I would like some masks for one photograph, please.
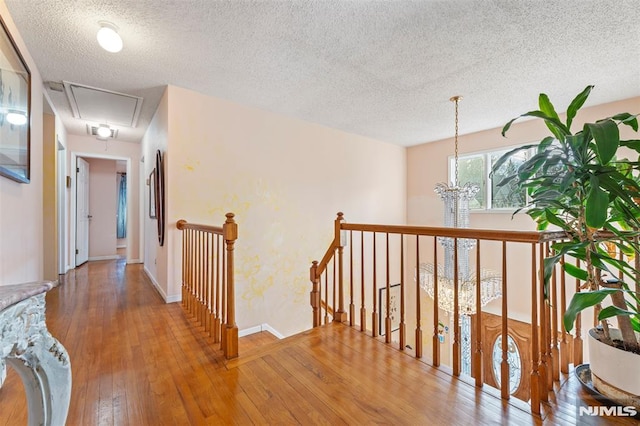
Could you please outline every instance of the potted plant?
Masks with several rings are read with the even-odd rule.
[[[617,157],[623,152],[640,152],[640,140],[620,140],[619,126],[628,126],[637,133],[638,127],[637,115],[622,113],[591,123],[586,123],[574,134],[571,129],[572,121],[589,96],[593,86],[588,86],[569,104],[564,123],[546,94],[539,94],[539,110],[528,112],[508,122],[501,131],[504,137],[514,121],[522,117],[531,117],[543,119],[551,134],[539,142],[514,149],[503,155],[492,168],[494,173],[520,151],[534,149],[531,157],[519,166],[516,172],[504,178],[498,186],[510,185],[528,193],[525,211],[536,221],[539,231],[553,224],[566,232],[566,239],[553,245],[553,254],[544,260],[545,293],[554,267],[565,254],[580,260],[580,267],[568,262],[561,264],[565,272],[581,281],[581,291],[574,294],[563,320],[566,330],[571,331],[578,313],[587,308],[594,308],[601,325],[589,333],[590,365],[594,384],[599,392],[626,405],[634,405],[640,409],[640,304],[637,285],[639,273],[629,260],[640,255],[640,208],[636,200],[640,200],[640,161]],[[628,358],[624,366],[611,356],[613,352]],[[596,358],[600,352],[599,345],[607,346],[604,362]],[[613,317],[617,318],[617,330],[608,323]],[[631,378],[631,385],[620,383],[620,378]],[[611,302],[607,307],[601,307],[606,298]],[[613,376],[606,370],[613,366]]]

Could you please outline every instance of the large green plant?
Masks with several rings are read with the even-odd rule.
[[[562,261],[562,266],[567,273],[583,282],[582,290],[574,295],[564,317],[565,328],[570,332],[579,311],[595,306],[604,331],[603,340],[611,342],[607,319],[616,316],[626,350],[640,351],[640,346],[633,330],[640,331],[640,318],[637,288],[637,272],[628,260],[640,252],[638,236],[640,209],[636,200],[640,198],[640,186],[638,182],[639,162],[616,158],[623,146],[640,153],[640,140],[620,140],[619,125],[626,125],[638,132],[638,117],[629,113],[622,113],[591,123],[585,123],[579,131],[572,133],[571,124],[594,86],[587,86],[569,105],[564,123],[546,94],[539,94],[539,110],[528,112],[508,122],[501,131],[504,137],[514,121],[526,116],[543,119],[551,134],[537,143],[516,148],[503,155],[493,167],[493,174],[518,151],[534,149],[535,153],[513,173],[503,179],[498,186],[511,185],[528,193],[526,213],[536,221],[539,229],[544,230],[551,224],[563,229],[568,236],[564,241],[553,244],[553,255],[544,260],[545,291],[554,267],[566,255],[581,260],[581,267]],[[601,303],[609,296],[613,303],[602,310]],[[622,258],[611,251],[612,247],[623,253]]]

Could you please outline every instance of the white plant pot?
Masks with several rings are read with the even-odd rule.
[[[592,328],[589,332],[589,356],[591,373],[594,386],[602,395],[626,405],[633,405],[640,410],[640,355],[618,349],[601,342],[597,339],[598,333]],[[621,339],[620,331],[616,329],[610,329],[611,339]]]

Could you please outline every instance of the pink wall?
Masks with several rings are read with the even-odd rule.
[[[238,324],[241,329],[267,323],[285,335],[309,328],[311,319],[308,295],[310,288],[308,269],[312,260],[323,255],[332,237],[333,220],[337,211],[344,211],[349,222],[405,223],[405,149],[400,147],[203,95],[177,87],[169,86],[161,107],[158,114],[167,120],[166,125],[159,119],[144,138],[153,148],[145,148],[145,158],[164,143],[164,133],[169,132],[165,157],[167,182],[167,247],[152,247],[147,256],[154,248],[158,251],[149,261],[157,263],[157,280],[167,299],[180,298],[180,252],[181,236],[174,226],[179,218],[190,222],[221,225],[228,210],[236,214],[240,236],[236,248],[237,264],[236,268]],[[147,244],[154,245],[155,233],[146,236]],[[166,268],[167,279],[162,281],[161,268]],[[152,167],[145,160],[145,167],[149,173]],[[166,263],[160,253],[169,253]],[[151,230],[156,221],[147,220]]]
[[[98,260],[116,257],[116,212],[117,204],[115,188],[116,184],[116,161],[91,158],[85,160],[90,164],[89,185],[89,211],[92,216],[89,226],[89,260]]]
[[[142,222],[144,229],[144,268],[147,274],[164,299],[168,302],[180,300],[179,294],[169,293],[167,283],[168,263],[167,244],[160,248],[157,236],[157,220],[149,218],[149,186],[147,181],[151,172],[155,167],[156,150],[167,151],[168,143],[168,93],[166,89],[157,110],[141,142],[144,161],[142,168],[142,178],[145,183],[141,199],[142,215]]]
[[[37,67],[26,48],[22,39],[15,27],[4,1],[0,1],[0,13],[24,58],[31,72],[31,182],[27,184],[18,183],[0,176],[0,286],[43,279],[43,197],[42,193],[43,183],[42,161],[43,157],[43,104],[42,81]]]

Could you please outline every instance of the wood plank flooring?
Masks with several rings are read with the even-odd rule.
[[[68,425],[150,425],[265,424],[340,425],[344,424],[447,425],[485,425],[576,424],[576,397],[589,398],[570,375],[553,405],[547,408],[544,420],[429,366],[351,328],[339,324],[317,328],[281,341],[266,333],[240,338],[240,358],[225,363],[219,349],[183,311],[179,304],[165,304],[145,276],[140,265],[125,265],[124,260],[89,263],[69,273],[64,283],[47,295],[47,321],[50,331],[65,345],[70,355],[74,377]],[[13,371],[9,370],[8,380],[0,391],[0,425],[26,425],[26,404],[21,383]],[[579,419],[579,424],[638,424],[633,419]]]

